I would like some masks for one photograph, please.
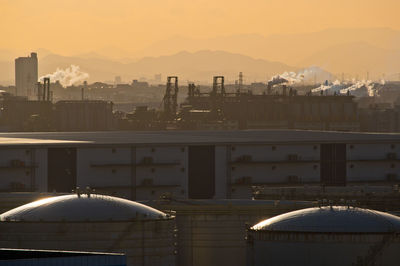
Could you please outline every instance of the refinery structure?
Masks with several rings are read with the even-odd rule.
[[[235,85],[225,84],[223,76],[214,76],[212,86],[205,89],[193,83],[182,89],[179,85],[177,76],[168,76],[166,86],[148,87],[141,85],[130,85],[126,88],[122,88],[120,93],[132,94],[136,91],[140,92],[148,90],[150,94],[157,92],[161,97],[158,102],[146,103],[137,102],[128,104],[115,103],[109,100],[103,100],[116,88],[99,88],[94,85],[85,84],[78,88],[70,89],[76,96],[70,100],[61,99],[57,101],[53,100],[60,90],[65,91],[59,84],[50,83],[49,78],[44,78],[42,83],[37,83],[36,87],[37,97],[32,100],[5,92],[1,94],[2,113],[0,119],[0,130],[4,132],[11,131],[65,131],[132,130],[165,130],[169,129],[180,130],[271,129],[293,129],[347,131],[367,131],[400,132],[400,127],[397,100],[390,105],[379,102],[381,98],[372,96],[358,97],[354,96],[350,89],[341,94],[328,90],[317,90],[310,87],[297,87],[284,84],[274,84],[270,81],[262,85],[254,85],[254,92],[250,89],[245,90]],[[93,99],[96,91],[102,94],[104,90],[109,90],[108,94],[100,97],[102,99]],[[367,119],[374,115],[380,122],[373,123]],[[388,94],[393,99],[396,95],[391,95],[389,91],[385,91],[384,95]],[[182,96],[182,90],[188,92]]]
[[[84,81],[81,85],[64,87],[54,74],[38,78],[38,68],[37,53],[32,53],[30,57],[23,57],[15,59],[15,86],[5,87],[0,92],[0,132],[30,131],[78,131],[163,130],[230,130],[253,129],[292,129],[363,132],[400,132],[400,84],[396,82],[373,82],[368,80],[362,81],[326,81],[322,83],[305,83],[305,76],[316,75],[313,69],[297,73],[289,72],[274,76],[267,81],[244,84],[244,75],[241,71],[235,84],[227,84],[224,76],[210,76],[210,86],[180,80],[179,76],[167,76],[165,85],[160,83],[161,76],[157,75],[157,84],[134,80],[130,84],[124,83],[109,84],[98,82],[90,84]],[[116,77],[116,82],[122,82],[120,77]]]
[[[119,76],[114,84],[97,83],[65,87],[49,76],[37,77],[37,55],[33,52],[30,57],[16,59],[16,86],[0,91],[0,264],[23,265],[27,260],[62,265],[74,263],[82,265],[235,265],[397,265],[400,229],[400,188],[400,117],[399,84],[395,82],[325,82],[318,84],[304,84],[303,74],[287,73],[275,76],[264,83],[244,84],[243,72],[234,84],[227,84],[224,75],[212,76],[208,85],[182,82],[178,75],[166,76],[166,84],[156,85],[136,80],[129,84],[122,84]]]

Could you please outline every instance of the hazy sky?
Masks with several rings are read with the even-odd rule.
[[[400,7],[400,0],[250,0],[246,1],[228,0],[224,1],[220,0],[0,0],[0,49],[13,49],[46,48],[61,54],[68,55],[96,50],[106,47],[116,47],[130,52],[141,49],[151,43],[177,35],[195,38],[205,38],[226,35],[255,33],[264,35],[312,32],[328,28],[348,28],[389,27],[393,29],[400,29],[400,21],[398,14]]]

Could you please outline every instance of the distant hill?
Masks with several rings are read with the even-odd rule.
[[[211,81],[213,75],[223,75],[230,81],[237,79],[238,73],[242,71],[248,83],[254,80],[266,80],[268,76],[287,71],[293,71],[298,69],[282,63],[258,59],[247,56],[220,51],[214,51],[204,50],[193,53],[187,52],[181,52],[170,56],[152,57],[148,57],[141,59],[135,63],[128,64],[130,68],[134,69],[139,73],[167,73],[182,76],[186,79],[190,80]]]
[[[81,70],[90,74],[89,81],[112,81],[116,75],[122,76],[123,80],[127,81],[135,78],[150,77],[157,73],[161,73],[164,77],[170,74],[179,75],[181,80],[210,81],[212,76],[218,74],[224,75],[231,81],[236,79],[239,71],[244,73],[246,82],[265,80],[268,76],[311,66],[320,66],[325,70],[336,75],[344,72],[349,75],[363,77],[368,70],[371,77],[382,76],[383,72],[388,76],[397,77],[400,70],[400,31],[384,28],[374,28],[370,29],[329,29],[317,32],[298,34],[275,35],[265,36],[254,34],[223,36],[206,39],[194,39],[176,36],[150,45],[144,50],[127,52],[114,47],[96,48],[92,51],[84,54],[73,56],[63,56],[52,53],[45,49],[38,49],[40,71],[41,75],[52,73],[58,68],[67,68],[72,64],[80,66]],[[14,79],[14,57],[26,55],[6,50],[0,50],[0,83]]]
[[[317,65],[336,74],[343,73],[352,73],[353,75],[360,74],[360,78],[366,78],[367,72],[369,72],[369,78],[377,79],[382,77],[382,73],[400,73],[400,50],[390,50],[377,47],[364,42],[355,42],[353,43],[347,43],[333,46],[317,52],[301,61],[300,64],[309,65]]]
[[[212,51],[206,50],[192,53],[188,52],[180,52],[169,56],[151,57],[146,57],[131,63],[123,63],[104,58],[95,53],[81,55],[83,57],[70,57],[53,54],[48,55],[39,59],[39,76],[55,72],[57,68],[65,69],[72,65],[78,65],[83,72],[89,73],[89,82],[113,80],[116,75],[122,76],[123,80],[129,81],[135,78],[144,77],[152,77],[158,73],[162,73],[164,77],[168,75],[176,75],[180,76],[182,81],[189,80],[203,82],[211,82],[213,75],[224,75],[227,79],[232,81],[236,79],[239,72],[242,71],[247,82],[258,80],[266,81],[268,76],[280,73],[286,71],[293,71],[298,69],[282,63],[258,59],[247,56],[220,51]],[[8,80],[13,79],[14,71],[14,62],[5,62],[0,65],[0,69],[7,69],[8,71],[0,72],[0,80]]]
[[[256,58],[260,58],[283,63],[299,67],[306,67],[311,65],[309,58],[315,58],[326,53],[332,52],[332,57],[338,56],[343,59],[339,62],[331,61],[329,71],[336,71],[344,65],[348,65],[353,67],[346,67],[346,72],[364,72],[364,68],[359,69],[357,64],[352,64],[353,59],[351,53],[347,57],[341,56],[340,51],[344,52],[353,49],[357,44],[364,44],[369,47],[369,57],[368,64],[375,63],[380,66],[383,66],[386,59],[379,57],[382,53],[381,49],[398,52],[400,49],[400,31],[384,28],[373,28],[371,29],[329,29],[317,32],[298,34],[276,35],[264,36],[256,34],[225,36],[208,39],[193,39],[176,36],[169,39],[155,43],[147,47],[145,50],[137,51],[136,55],[141,55],[154,54],[158,55],[174,53],[184,49],[188,51],[195,51],[203,49],[223,50],[232,53],[237,53],[247,55]],[[388,68],[376,68],[376,71],[398,71]],[[379,49],[372,49],[373,46]],[[316,59],[311,62],[318,62]],[[356,57],[355,61],[360,61]]]

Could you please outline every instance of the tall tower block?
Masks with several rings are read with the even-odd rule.
[[[15,59],[15,76],[16,96],[25,96],[31,99],[35,97],[35,92],[36,84],[38,80],[38,61],[36,53],[31,53],[31,55],[27,57],[20,57]]]

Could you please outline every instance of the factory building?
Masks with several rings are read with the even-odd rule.
[[[89,100],[75,101],[60,101],[53,103],[49,100],[41,100],[35,101],[20,97],[8,96],[0,101],[0,130],[4,132],[31,131],[90,131],[111,130],[115,129],[113,113],[113,106],[112,102],[104,101],[93,101]]]
[[[54,118],[53,113],[53,104],[49,101],[31,101],[21,97],[9,96],[6,100],[0,101],[0,106],[1,110],[0,115],[0,129],[5,132],[10,131],[48,131],[52,130],[52,126]]]
[[[272,265],[276,266],[299,265],[315,266],[320,265],[370,265],[383,266],[398,265],[400,242],[399,234],[400,230],[400,217],[377,211],[346,206],[325,206],[299,210],[280,215],[266,220],[259,223],[249,229],[247,235],[248,254],[247,265]]]
[[[267,90],[261,94],[253,94],[251,91],[243,92],[239,89],[235,92],[228,93],[225,88],[223,76],[214,76],[212,91],[208,92],[202,92],[193,84],[189,84],[188,92],[188,96],[183,104],[181,117],[188,128],[195,128],[204,127],[202,120],[215,121],[230,121],[227,123],[238,122],[238,129],[297,129],[341,131],[358,131],[360,127],[358,119],[358,108],[353,96],[347,95],[317,96],[307,93],[303,95],[299,95],[295,89],[289,88],[285,85],[279,86],[273,86],[268,83]],[[167,89],[166,98],[170,95]],[[227,125],[229,129],[232,125]]]
[[[125,254],[127,265],[149,265],[170,266],[175,265],[176,260],[174,243],[175,226],[174,217],[142,204],[119,198],[89,193],[83,194],[77,190],[77,194],[72,194],[47,198],[27,204],[11,210],[0,215],[0,246],[5,248],[79,251],[96,252],[113,252]]]
[[[20,57],[15,59],[15,83],[16,89],[15,96],[23,96],[27,97],[31,99],[35,97],[35,92],[36,84],[38,80],[38,59],[36,53],[31,53],[31,55],[27,57]]]
[[[91,131],[110,130],[114,129],[113,116],[113,106],[112,102],[104,101],[97,101],[84,100],[80,101],[59,101],[54,104],[55,112],[55,123],[57,131]]]
[[[253,189],[258,186],[270,187],[275,186],[303,186],[342,187],[348,185],[361,185],[370,184],[391,186],[398,183],[400,171],[399,157],[400,149],[400,135],[379,133],[374,134],[358,133],[281,130],[250,130],[246,131],[188,131],[126,132],[4,133],[0,134],[0,191],[69,192],[77,187],[91,187],[103,193],[107,193],[134,200],[147,200],[169,197],[179,199],[250,199],[253,195]]]

